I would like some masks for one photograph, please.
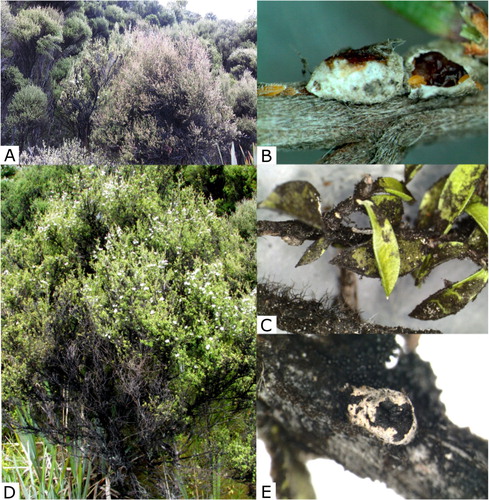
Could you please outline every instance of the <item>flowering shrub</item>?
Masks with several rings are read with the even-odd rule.
[[[4,394],[7,410],[22,401],[28,403],[38,429],[57,442],[79,441],[87,457],[106,461],[114,488],[122,495],[139,498],[174,495],[177,482],[173,475],[180,457],[189,453],[198,441],[218,443],[207,453],[225,469],[251,479],[254,457],[250,447],[254,430],[255,311],[254,238],[243,239],[237,227],[248,227],[247,217],[255,218],[251,210],[232,219],[217,216],[215,205],[192,187],[184,186],[174,167],[118,167],[107,173],[95,166],[80,168],[69,190],[52,190],[47,209],[33,215],[33,225],[9,232],[3,251],[3,324]],[[248,458],[244,461],[228,451],[234,448]],[[168,481],[157,481],[163,467]]]

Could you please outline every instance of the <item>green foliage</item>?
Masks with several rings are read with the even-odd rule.
[[[109,45],[100,39],[96,40],[85,45],[83,52],[73,63],[65,79],[60,82],[57,90],[58,98],[58,117],[66,128],[88,148],[93,125],[93,115],[98,108],[102,92],[107,88],[121,65],[122,56],[120,51],[110,50]]]
[[[88,23],[92,31],[93,37],[100,37],[108,40],[110,34],[109,23],[104,17],[95,17],[97,18],[89,19]]]
[[[125,15],[124,10],[120,7],[116,5],[108,5],[105,9],[104,15],[105,17],[112,25],[116,23],[121,23],[125,20]]]
[[[6,70],[2,72],[1,77],[2,89],[2,93],[6,99],[14,95],[20,89],[28,84],[28,79],[25,78],[20,71],[16,66],[9,66]]]
[[[15,172],[15,183],[9,179],[1,182],[2,198],[2,241],[13,229],[29,229],[36,213],[45,211],[49,204],[49,197],[55,194],[60,195],[63,190],[70,190],[70,175],[75,173],[76,169],[68,167],[50,166],[48,167],[40,167],[24,168]]]
[[[420,203],[418,214],[414,227],[410,227],[403,218],[403,201],[411,203],[415,200],[405,186],[421,170],[419,165],[407,165],[405,171],[405,183],[391,177],[381,177],[374,182],[369,175],[356,186],[352,197],[342,201],[333,209],[321,214],[320,196],[318,191],[307,181],[291,181],[278,186],[259,206],[291,215],[315,229],[314,242],[306,251],[297,265],[305,265],[317,260],[331,243],[343,249],[331,262],[361,275],[380,278],[387,297],[391,294],[399,276],[411,273],[419,286],[436,266],[449,260],[469,258],[482,268],[471,276],[457,283],[446,282],[446,286],[425,300],[412,311],[410,316],[425,320],[434,320],[456,313],[477,297],[487,282],[487,165],[459,165],[453,168],[451,174],[436,181],[425,193]],[[370,220],[372,236],[363,236],[365,229],[345,225],[343,221],[351,222],[350,215],[358,210],[362,206]]]
[[[14,221],[6,214],[8,227],[21,226],[20,230],[10,231],[3,246],[4,328],[3,332],[4,394],[7,414],[22,400],[29,404],[36,429],[61,442],[76,440],[95,464],[105,459],[112,484],[119,494],[136,498],[175,497],[178,487],[173,471],[184,451],[217,441],[215,447],[205,449],[228,471],[241,479],[251,477],[253,466],[251,444],[254,433],[254,385],[255,381],[254,288],[257,282],[254,261],[255,242],[250,233],[251,204],[243,204],[233,217],[217,216],[215,203],[181,180],[176,167],[119,167],[105,170],[95,167],[63,168],[69,187],[60,182],[54,166],[45,185],[38,177],[45,169],[33,166],[15,175],[5,193],[12,217],[21,212],[21,193],[30,209],[30,221]],[[230,194],[238,187],[240,176],[232,168],[226,175],[232,180]],[[42,207],[33,201],[42,198],[50,193]],[[167,480],[157,480],[162,470]],[[247,455],[246,465],[238,458]],[[36,193],[33,185],[42,184]]]
[[[249,71],[255,79],[256,78],[257,64],[257,54],[255,48],[236,48],[230,55],[228,59],[228,65],[229,65],[231,74],[237,78],[239,78],[244,75],[245,71]]]
[[[27,43],[34,41],[36,44],[41,41],[46,37],[50,40],[59,40],[62,33],[62,28],[61,23],[62,17],[55,9],[49,8],[37,8],[33,9],[26,9],[21,11],[16,18],[16,22],[12,29],[12,35],[18,42]],[[43,44],[40,45],[49,45],[49,43]]]
[[[252,166],[225,166],[223,167],[215,166],[190,165],[183,168],[184,179],[192,186],[196,189],[200,190],[215,201],[219,214],[234,212],[236,203],[244,198],[251,199],[256,189],[256,169]]]
[[[79,14],[71,16],[67,19],[63,27],[63,42],[65,46],[76,46],[78,50],[77,51],[81,50],[82,44],[92,36],[92,31],[88,24],[85,16]],[[73,49],[71,53],[75,52]]]
[[[6,123],[11,135],[13,143],[18,144],[21,149],[40,134],[40,128],[45,122],[47,118],[47,108],[48,102],[46,94],[38,87],[34,85],[27,85],[14,94],[11,102],[8,107],[8,116]]]

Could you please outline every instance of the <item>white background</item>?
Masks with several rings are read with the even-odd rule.
[[[218,19],[231,19],[237,21],[241,21],[249,17],[251,13],[256,13],[256,0],[240,0],[236,1],[230,0],[188,0],[187,10],[198,13],[203,16],[208,13],[214,13]],[[159,0],[164,5],[170,3],[166,0]]]

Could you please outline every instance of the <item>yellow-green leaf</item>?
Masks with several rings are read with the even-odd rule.
[[[319,259],[328,247],[330,242],[325,237],[321,237],[312,243],[307,249],[295,267],[297,267],[309,264]]]
[[[398,278],[400,270],[400,258],[399,249],[395,233],[389,221],[371,200],[357,200],[357,202],[365,207],[370,220],[373,232],[372,241],[373,249],[382,284],[387,298],[389,297],[393,290]]]
[[[386,192],[398,196],[402,199],[409,202],[415,201],[412,195],[403,183],[396,179],[391,177],[382,177],[378,179],[378,185]]]
[[[486,167],[485,165],[466,165],[462,164],[455,167],[449,176],[440,195],[438,202],[438,206],[439,216],[441,220],[440,227],[444,234],[448,233],[453,222],[464,209],[473,194],[478,181],[483,172]]]
[[[469,302],[474,300],[487,283],[488,277],[488,273],[487,269],[483,268],[465,279],[456,283],[451,284],[444,288],[436,292],[416,307],[409,315],[417,319],[426,320],[436,320],[456,313],[466,306]]]
[[[276,187],[274,190],[265,200],[258,204],[258,208],[266,208],[288,214],[317,229],[323,229],[323,225],[321,213],[320,194],[313,185],[306,181],[290,181]]]
[[[358,246],[344,249],[333,259],[330,262],[335,265],[349,269],[359,275],[375,278],[380,277],[375,258],[371,242],[367,242]],[[408,240],[397,238],[400,257],[400,265],[399,276],[403,276],[410,273],[420,265],[424,258],[424,244],[420,239],[412,240]]]
[[[483,230],[487,236],[488,232],[488,206],[482,203],[478,202],[473,202],[475,203],[470,203],[465,207],[465,211],[474,218],[474,219]]]

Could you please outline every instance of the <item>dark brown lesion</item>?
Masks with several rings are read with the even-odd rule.
[[[441,87],[452,87],[458,84],[467,73],[463,67],[447,58],[439,52],[435,51],[430,51],[422,54],[414,59],[414,63],[415,67],[411,76],[418,76],[422,77],[426,85]]]
[[[353,49],[349,48],[341,51],[325,60],[325,63],[331,68],[336,59],[343,59],[347,61],[352,65],[364,66],[368,62],[374,61],[387,64],[389,56],[392,54],[394,47],[404,42],[401,40],[398,39],[394,40],[388,40],[385,42],[362,47],[358,49]]]

